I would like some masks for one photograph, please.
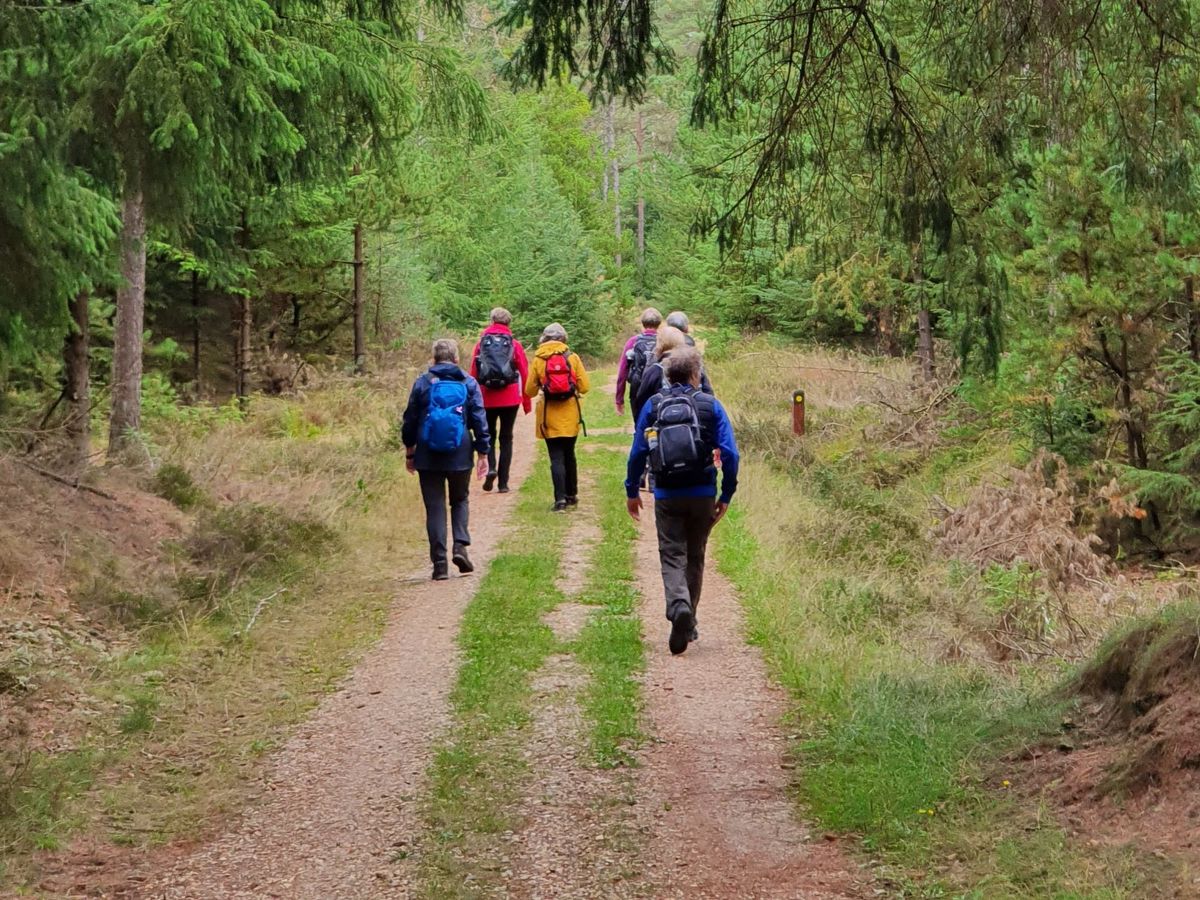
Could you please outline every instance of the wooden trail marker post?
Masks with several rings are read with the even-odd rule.
[[[803,436],[805,433],[805,391],[797,389],[793,394],[793,404],[792,411],[793,431],[796,436]]]

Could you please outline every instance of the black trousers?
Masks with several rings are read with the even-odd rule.
[[[419,471],[420,486],[426,513],[426,524],[432,563],[447,561],[447,498],[449,502],[451,528],[455,545],[468,546],[471,542],[468,528],[469,510],[469,492],[472,469],[454,472],[436,471]]]
[[[665,594],[667,619],[671,619],[679,603],[687,603],[695,614],[702,591],[707,544],[712,528],[715,501],[713,497],[660,499],[655,501],[655,516],[662,576]]]
[[[513,452],[513,443],[515,424],[520,406],[486,408],[486,413],[489,433],[492,439],[488,455],[489,473],[497,474],[500,488],[508,488]],[[498,469],[496,449],[499,444],[499,464]]]
[[[578,486],[577,463],[575,453],[577,437],[546,438],[556,504],[578,496]]]

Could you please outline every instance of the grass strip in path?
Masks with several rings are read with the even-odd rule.
[[[516,827],[515,809],[528,768],[522,756],[523,732],[529,724],[530,678],[555,648],[556,640],[542,618],[563,599],[555,586],[561,548],[570,518],[548,512],[552,502],[543,451],[539,449],[538,471],[523,483],[515,519],[505,539],[505,549],[495,557],[464,616],[459,639],[463,660],[451,699],[456,723],[435,757],[430,774],[430,795],[427,817],[431,833],[422,863],[423,895],[437,897],[477,896],[490,888],[496,890],[505,855],[497,839]]]

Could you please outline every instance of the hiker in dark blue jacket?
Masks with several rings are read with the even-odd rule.
[[[664,361],[669,386],[644,406],[636,426],[627,468],[626,490],[629,514],[638,522],[643,505],[638,486],[648,460],[655,476],[655,517],[667,615],[672,624],[668,645],[673,654],[682,653],[698,636],[696,613],[702,589],[707,542],[712,528],[726,513],[737,487],[739,456],[730,419],[719,401],[700,390],[701,359],[695,350],[685,347],[674,350]],[[720,491],[714,455],[720,451],[721,472]]]
[[[446,509],[448,492],[453,540],[452,560],[461,573],[467,574],[475,569],[466,551],[471,542],[468,528],[470,479],[473,466],[472,453],[479,457],[475,467],[481,479],[486,471],[490,440],[481,392],[478,383],[460,368],[457,343],[449,338],[434,342],[432,366],[415,380],[403,417],[401,435],[406,451],[408,472],[418,472],[426,516],[426,522],[434,580],[448,580]]]

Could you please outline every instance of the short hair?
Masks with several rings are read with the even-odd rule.
[[[449,338],[443,338],[435,341],[432,350],[433,360],[435,364],[444,363],[458,363],[459,359],[459,348],[456,340]]]
[[[655,308],[651,307],[646,309],[642,312],[640,321],[644,328],[656,328],[663,322],[662,314]]]
[[[670,326],[666,326],[658,330],[654,351],[655,358],[660,361],[677,348],[686,346],[686,341],[684,333],[678,329]]]
[[[666,318],[666,324],[678,329],[686,334],[689,330],[689,320],[687,315],[681,311],[672,311]]]
[[[567,339],[567,334],[565,329],[560,323],[552,323],[544,328],[539,344],[555,341],[566,343]]]
[[[692,384],[699,376],[701,371],[701,358],[698,352],[692,348],[684,346],[673,350],[663,363],[667,380],[674,385]]]
[[[490,321],[495,324],[510,326],[512,322],[512,314],[506,309],[502,307],[495,307],[490,314]]]

